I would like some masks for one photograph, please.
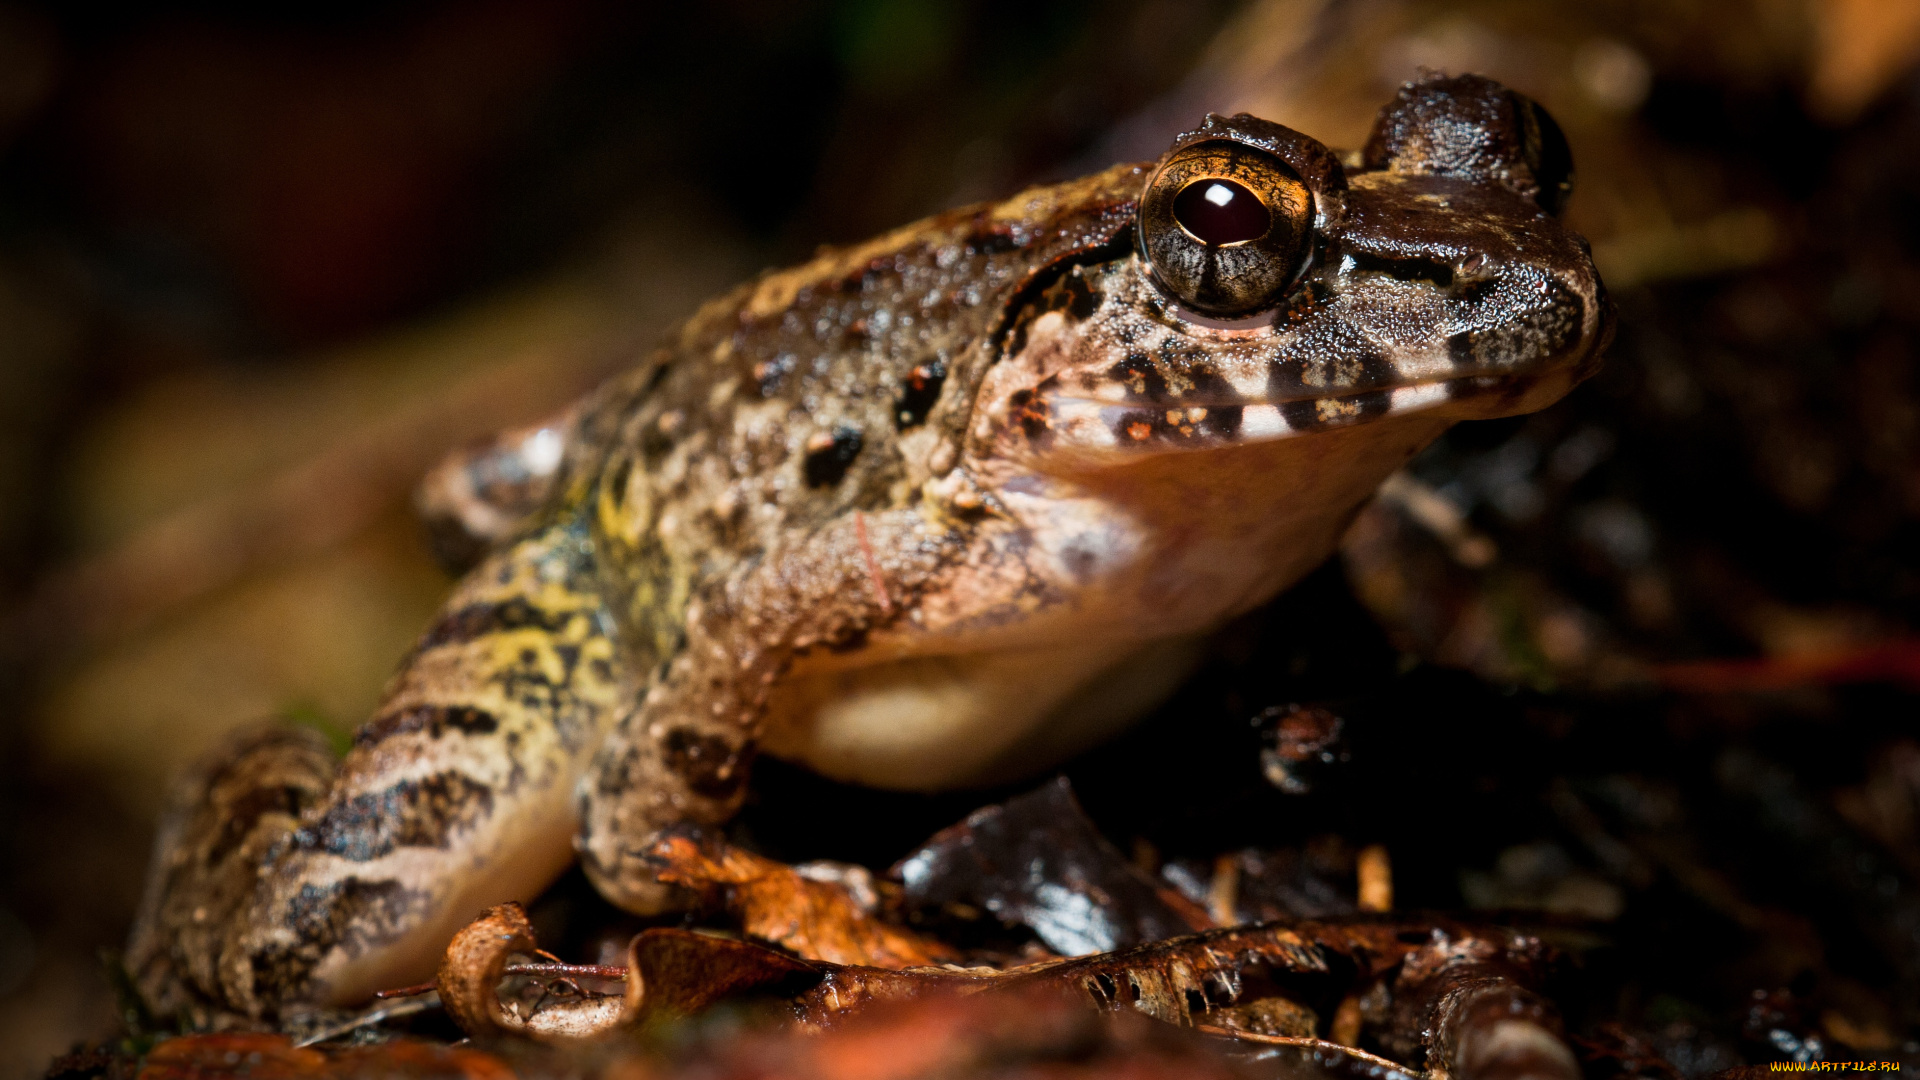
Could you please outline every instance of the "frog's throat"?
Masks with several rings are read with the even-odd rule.
[[[1107,738],[1141,718],[1169,694],[1204,656],[1204,636],[1185,635],[1144,641],[1091,639],[1065,644],[914,657],[863,667],[798,674],[784,683],[770,710],[762,746],[772,755],[800,762],[830,778],[893,790],[932,791],[974,787],[1030,777]]]

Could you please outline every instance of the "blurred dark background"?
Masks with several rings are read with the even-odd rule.
[[[409,486],[447,448],[560,407],[721,287],[938,209],[1159,150],[1206,111],[1246,109],[1351,147],[1394,87],[1423,67],[1489,73],[1546,102],[1569,133],[1581,174],[1570,217],[1591,239],[1623,318],[1609,370],[1548,415],[1456,432],[1356,529],[1344,561],[1271,616],[1315,635],[1247,627],[1154,731],[1206,714],[1233,728],[1289,695],[1353,699],[1375,733],[1381,793],[1359,817],[1306,813],[1298,826],[1228,830],[1234,844],[1298,844],[1313,827],[1411,847],[1403,889],[1431,906],[1521,907],[1612,923],[1623,934],[1712,942],[1682,992],[1637,986],[1597,1012],[1650,1026],[1737,1015],[1745,991],[1798,984],[1859,1046],[1895,1053],[1907,1040],[1920,967],[1909,894],[1920,873],[1920,744],[1912,727],[1920,595],[1920,391],[1912,372],[1920,308],[1920,7],[1890,0],[1061,2],[861,0],[650,5],[584,0],[251,4],[0,3],[0,896],[0,1075],[34,1075],[49,1055],[111,1031],[116,1005],[97,955],[125,934],[165,782],[230,725],[269,714],[350,731],[445,588],[406,509]],[[1801,806],[1871,865],[1859,902],[1752,882],[1830,873],[1818,859],[1774,866],[1761,812],[1694,816],[1649,807],[1743,805]],[[1178,854],[1193,810],[1147,820],[1121,791],[1138,762],[1082,778],[1096,821]],[[1406,754],[1491,765],[1425,792]],[[1476,812],[1440,838],[1410,824],[1435,802]],[[890,859],[872,839],[805,853]],[[1703,1035],[1694,1064],[1726,1063]]]

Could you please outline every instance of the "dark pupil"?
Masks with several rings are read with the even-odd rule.
[[[1221,178],[1194,180],[1174,198],[1173,213],[1179,224],[1195,237],[1208,245],[1217,246],[1259,239],[1269,231],[1271,218],[1268,210],[1250,190],[1232,180]]]

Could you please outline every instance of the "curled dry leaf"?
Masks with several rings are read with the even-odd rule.
[[[489,909],[453,937],[437,973],[436,988],[447,1014],[468,1034],[477,1038],[510,1033],[548,1042],[594,1038],[623,1026],[639,1003],[641,983],[629,976],[624,996],[581,993],[553,1001],[541,1000],[529,1004],[503,1001],[498,990],[509,958],[515,953],[534,954],[538,944],[524,909],[515,902]]]
[[[799,997],[821,981],[822,966],[752,943],[679,929],[652,929],[637,936],[629,947],[629,982],[643,987],[638,1015],[642,1022],[691,1016],[720,1001],[743,994],[757,994],[785,998]]]
[[[645,856],[657,869],[659,881],[687,888],[737,920],[746,935],[779,945],[802,957],[838,964],[895,969],[958,961],[961,953],[949,946],[880,919],[871,880],[861,867],[819,867],[812,873],[741,850],[712,835],[685,827],[670,830],[646,849]]]

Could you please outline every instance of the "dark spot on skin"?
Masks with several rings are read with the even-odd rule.
[[[1447,339],[1448,356],[1451,364],[1457,367],[1469,367],[1473,365],[1475,356],[1474,350],[1473,335],[1470,331],[1462,331],[1450,335]]]
[[[492,814],[493,792],[488,786],[457,772],[443,772],[415,780],[404,780],[378,792],[360,795],[333,806],[317,823],[292,834],[296,849],[322,851],[355,862],[365,862],[382,857],[397,847],[445,848],[456,833],[463,832]]]
[[[1360,376],[1355,382],[1356,387],[1379,386],[1389,386],[1397,380],[1398,373],[1392,362],[1380,351],[1370,345],[1354,351],[1354,362],[1360,369]]]
[[[1309,399],[1283,403],[1279,407],[1283,417],[1294,431],[1300,431],[1341,426],[1382,415],[1391,410],[1391,390],[1378,390],[1324,399]],[[1319,402],[1323,400],[1337,402],[1342,407],[1328,416],[1322,417]]]
[[[922,424],[938,400],[947,374],[945,364],[939,361],[916,366],[907,376],[900,396],[895,405],[896,426],[902,430]]]
[[[736,793],[745,781],[746,771],[742,752],[730,742],[717,736],[703,734],[680,726],[667,732],[662,741],[662,754],[667,767],[682,778],[691,790],[707,798],[724,799]]]
[[[394,736],[410,732],[425,731],[432,739],[438,739],[449,729],[471,736],[491,734],[499,728],[499,720],[489,712],[466,705],[418,705],[377,716],[354,733],[353,742],[356,747],[372,746]]]
[[[518,597],[496,604],[475,604],[443,615],[427,632],[414,651],[419,653],[442,645],[464,643],[490,634],[533,628],[555,634],[566,627],[575,614],[568,612],[549,612],[536,607],[524,598]]]
[[[1243,408],[1237,405],[1210,407],[1200,426],[1209,435],[1220,438],[1231,438],[1237,435],[1241,425]]]
[[[664,362],[658,365],[648,377],[642,392],[643,395],[650,396],[666,378],[672,367],[672,363]]]
[[[1063,279],[1062,295],[1063,307],[1075,320],[1084,320],[1091,316],[1097,308],[1102,297],[1092,289],[1083,276],[1079,267],[1075,267],[1073,272]]]
[[[1030,306],[1020,310],[1013,320],[1006,351],[1008,355],[1017,355],[1026,348],[1027,342],[1028,327],[1038,313]]]
[[[643,460],[651,467],[656,467],[673,449],[675,442],[671,435],[662,430],[658,423],[646,423],[640,433],[639,444]]]
[[[1242,417],[1242,407],[1206,405],[1182,406],[1176,402],[1171,407],[1128,410],[1112,425],[1116,440],[1122,445],[1136,445],[1157,441],[1177,443],[1197,439],[1230,438],[1238,432]]]
[[[1083,549],[1070,547],[1063,551],[1061,558],[1064,567],[1077,583],[1082,584],[1089,582],[1097,563],[1098,557],[1096,553]]]
[[[1132,352],[1108,370],[1108,378],[1125,386],[1131,400],[1161,403],[1171,400],[1165,376],[1148,356],[1139,352]]]
[[[1122,414],[1115,424],[1113,429],[1117,440],[1123,445],[1146,443],[1158,435],[1164,435],[1164,413],[1160,410],[1131,410]]]
[[[1050,407],[1044,397],[1039,396],[1034,389],[1024,388],[1009,396],[1009,420],[1020,427],[1029,439],[1037,440],[1051,431]]]
[[[829,437],[817,446],[811,446],[804,459],[803,470],[806,484],[810,489],[835,485],[843,478],[859,453],[863,444],[863,434],[856,428],[843,425],[835,428]]]
[[[1322,426],[1314,400],[1296,400],[1279,403],[1278,409],[1290,429],[1294,431],[1301,431]]]
[[[352,948],[375,945],[390,939],[403,925],[408,915],[420,906],[424,896],[394,880],[369,881],[352,876],[328,887],[306,885],[286,903],[283,922],[296,937],[293,946],[275,945],[259,950],[249,958],[254,988],[270,989],[273,997],[296,1002],[308,996],[312,967],[337,945]]]
[[[608,489],[613,505],[617,508],[624,504],[631,472],[632,462],[630,458],[623,458],[617,466],[608,481]]]
[[[1177,400],[1209,407],[1241,401],[1241,396],[1233,386],[1211,366],[1210,358],[1198,353],[1183,358],[1182,373],[1188,386],[1179,396]]]
[[[1382,415],[1391,410],[1391,392],[1386,390],[1377,390],[1356,395],[1347,400],[1358,407],[1358,415],[1352,419],[1366,419]]]

